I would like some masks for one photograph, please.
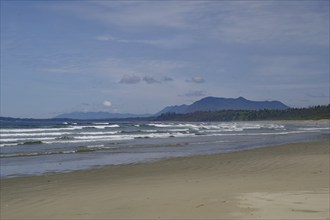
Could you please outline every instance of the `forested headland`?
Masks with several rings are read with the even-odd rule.
[[[160,121],[246,121],[269,120],[309,120],[330,119],[330,103],[329,105],[309,107],[307,108],[290,108],[283,110],[266,110],[268,109],[260,110],[231,110],[209,111],[199,111],[191,113],[182,114],[172,113],[165,113],[155,118],[155,120]]]

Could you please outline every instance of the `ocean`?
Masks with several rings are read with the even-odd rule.
[[[111,121],[92,121],[36,120],[9,120],[1,119],[0,140],[1,178],[8,178],[21,176],[42,175],[54,173],[67,172],[111,165],[129,164],[155,161],[166,158],[223,153],[296,142],[314,140],[322,138],[329,138],[329,123],[324,121],[295,122],[218,122],[206,123],[198,122],[194,123],[176,122],[153,122],[129,121],[125,122]]]

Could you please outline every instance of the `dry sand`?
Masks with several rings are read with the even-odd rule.
[[[170,159],[152,163],[134,165],[112,166],[84,171],[36,177],[30,177],[7,179],[1,180],[1,219],[133,219],[239,219],[243,218],[254,219],[329,219],[329,140],[315,142],[292,144],[217,155]]]

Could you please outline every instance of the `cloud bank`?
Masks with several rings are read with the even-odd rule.
[[[123,84],[135,84],[140,82],[141,80],[142,79],[138,76],[134,75],[124,75],[119,82]]]
[[[187,82],[198,83],[199,84],[200,83],[204,83],[205,81],[205,79],[201,77],[192,77],[191,79],[187,80]]]

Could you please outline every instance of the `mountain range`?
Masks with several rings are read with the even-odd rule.
[[[142,115],[134,114],[129,114],[113,113],[98,111],[100,112],[74,112],[61,114],[54,117],[54,118],[73,119],[85,120],[86,119],[95,119],[93,120],[102,119],[116,119],[129,118],[148,117],[152,115],[148,114],[140,114]]]
[[[248,100],[242,97],[236,98],[226,98],[210,97],[206,97],[188,105],[180,105],[168,106],[159,112],[153,115],[147,114],[140,115],[134,114],[126,114],[103,112],[75,112],[60,114],[54,118],[79,119],[111,119],[134,118],[140,117],[138,118],[153,116],[158,116],[165,113],[176,113],[181,114],[190,113],[198,111],[206,111],[229,110],[261,110],[265,109],[274,110],[281,110],[289,108],[289,107],[281,102],[277,101],[254,101]]]
[[[190,105],[176,105],[166,107],[155,115],[160,115],[168,112],[181,114],[190,113],[198,111],[207,111],[228,110],[261,110],[265,109],[274,110],[281,110],[289,108],[288,106],[279,101],[254,101],[248,100],[242,97],[236,98],[226,98],[210,97],[206,97],[202,99],[195,102]]]

